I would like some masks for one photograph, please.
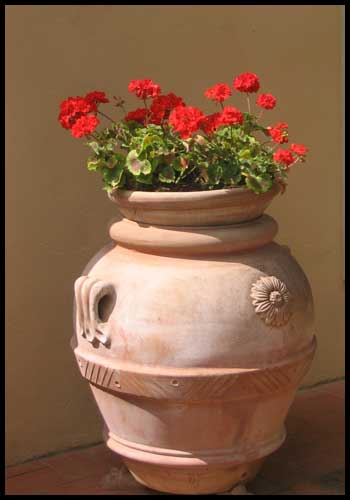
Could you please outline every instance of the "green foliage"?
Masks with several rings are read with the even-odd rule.
[[[87,143],[93,152],[87,163],[88,170],[101,173],[105,190],[110,191],[117,189],[130,189],[154,191],[168,190],[175,191],[185,191],[219,189],[227,187],[244,186],[256,193],[263,193],[269,190],[276,181],[285,186],[286,173],[284,165],[274,163],[272,149],[264,143],[267,132],[265,128],[258,125],[255,116],[245,112],[243,125],[221,126],[209,136],[204,134],[184,140],[166,124],[162,126],[151,124],[144,126],[136,122],[121,122],[94,134],[94,140]],[[258,139],[259,133],[262,140]]]
[[[162,182],[169,183],[173,183],[175,180],[175,172],[174,168],[170,165],[165,165],[161,170],[158,175],[159,181]]]

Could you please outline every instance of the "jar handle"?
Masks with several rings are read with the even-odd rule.
[[[76,281],[74,286],[75,290],[76,310],[76,326],[77,334],[82,336],[92,343],[96,340],[105,345],[109,343],[108,321],[103,320],[100,316],[99,307],[101,300],[107,296],[112,300],[114,306],[116,298],[115,286],[111,283],[87,276],[81,276]]]

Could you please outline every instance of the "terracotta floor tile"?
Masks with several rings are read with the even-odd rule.
[[[309,452],[303,454],[303,447],[300,447],[298,454],[295,454],[296,459],[305,476],[310,477],[315,477],[334,472],[336,470],[345,468],[345,446],[344,437],[340,436],[336,436],[333,438],[325,439],[313,444],[312,450],[304,450]]]
[[[42,460],[45,464],[57,473],[63,482],[69,482],[88,477],[92,474],[96,474],[100,468],[94,459],[79,451],[76,451],[72,453],[66,453],[47,458]]]
[[[36,461],[32,461],[17,465],[7,467],[5,471],[5,475],[6,479],[9,478],[24,474],[45,468],[46,466],[45,464],[40,462],[40,460],[34,460]]]
[[[302,393],[294,402],[289,412],[287,419],[287,426],[292,420],[301,418],[305,425],[304,432],[309,432],[312,437],[318,434],[323,436],[326,434],[344,434],[345,422],[345,400],[325,392],[319,393],[308,394]]]
[[[111,450],[104,444],[103,447],[93,447],[87,450],[83,450],[83,454],[87,456],[93,460],[111,467],[118,467],[118,465],[122,464],[122,460],[120,456]]]
[[[287,490],[278,492],[279,494],[284,495],[345,495],[345,491],[344,484],[337,484],[339,485],[332,484],[328,484],[317,481],[305,481],[298,483],[291,487]]]
[[[291,456],[287,448],[283,447],[271,455],[267,458],[259,474],[261,479],[264,480],[269,487],[269,492],[274,492],[287,489],[298,481],[302,475],[300,469]]]
[[[91,475],[82,479],[64,484],[57,485],[54,489],[52,489],[47,493],[54,494],[59,494],[63,495],[70,494],[91,494],[112,495],[110,494],[118,495],[126,493],[131,494],[151,494],[150,490],[137,483],[128,472],[122,476],[121,481],[106,481],[106,477],[110,475],[111,471],[107,469],[102,473]]]
[[[39,494],[49,493],[59,486],[60,486],[62,481],[60,476],[53,470],[48,467],[44,467],[44,468],[30,472],[17,476],[12,477],[6,480],[6,488],[5,486],[6,495]]]
[[[275,482],[271,482],[266,479],[259,473],[253,481],[246,485],[247,491],[256,495],[265,495],[272,494],[278,491],[282,488]]]
[[[345,381],[341,380],[343,381],[332,382],[334,383],[327,384],[320,386],[323,388],[324,392],[326,392],[333,395],[334,396],[340,397],[345,400]]]
[[[101,456],[103,456],[107,453],[112,451],[107,447],[105,443],[100,443],[100,444],[88,447],[81,450],[79,451],[83,454],[87,456],[91,456],[94,458]]]
[[[345,453],[344,438],[341,436],[333,437],[329,436],[320,439],[314,442],[300,444],[296,441],[290,442],[286,441],[285,445],[269,457],[267,459],[260,473],[262,477],[274,485],[274,489],[281,489],[285,490],[291,488],[301,480],[306,481],[310,479],[316,479],[322,476],[335,471],[344,469],[345,465]]]

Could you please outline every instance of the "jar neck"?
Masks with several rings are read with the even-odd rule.
[[[278,232],[278,226],[276,222],[271,216],[264,214],[255,219],[237,224],[210,226],[173,226],[151,225],[132,221],[125,218],[112,224],[109,231],[111,238],[117,242],[119,246],[145,253],[183,257],[194,256],[226,254],[256,249],[270,243]]]

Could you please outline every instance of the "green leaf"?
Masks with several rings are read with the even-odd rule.
[[[115,171],[114,167],[113,169],[106,167],[105,167],[102,169],[103,181],[107,183],[111,183],[115,176]]]
[[[150,174],[152,171],[152,166],[150,162],[146,159],[141,161],[141,173],[145,175]]]
[[[126,164],[127,168],[133,175],[138,176],[142,173],[146,175],[152,172],[152,166],[151,164],[147,159],[143,160],[140,160],[136,151],[137,150],[133,150],[128,153],[128,154],[126,158]]]
[[[96,171],[106,166],[106,164],[104,161],[99,159],[100,160],[92,160],[87,162],[87,169],[90,171]]]
[[[256,176],[251,174],[247,174],[245,180],[247,187],[253,191],[258,194],[263,193],[269,190],[272,186],[273,182],[271,178],[267,176]]]
[[[240,168],[237,164],[231,163],[230,164],[224,163],[225,164],[221,164],[222,170],[222,180],[227,184],[232,185],[236,185],[240,182],[241,178]]]
[[[136,151],[137,150],[131,150],[128,154],[126,158],[126,165],[128,169],[133,175],[137,176],[141,173],[142,169],[141,167],[141,163],[138,159],[138,155]]]
[[[248,175],[247,175],[245,180],[247,188],[258,194],[261,193],[260,185],[256,178],[254,176]]]
[[[238,154],[239,158],[242,159],[250,159],[251,157],[251,151],[248,149],[243,149],[245,150],[241,150]]]
[[[114,177],[111,182],[111,183],[113,187],[119,187],[122,181],[124,170],[122,165],[118,165],[114,170]]]
[[[152,185],[153,183],[153,177],[152,173],[150,176],[148,173],[148,175],[141,173],[137,178],[137,182],[144,183],[142,184]]]
[[[119,162],[121,162],[125,163],[126,158],[125,155],[121,154],[122,153],[115,152],[112,157],[112,160],[114,163],[115,164]]]
[[[143,139],[140,150],[140,153],[144,152],[150,145],[162,144],[163,143],[162,139],[158,136],[157,135],[147,134]]]
[[[124,168],[122,164],[118,164],[118,165],[111,169],[112,168],[104,168],[102,174],[103,172],[103,182],[113,188],[120,187],[123,183],[125,179],[124,170]]]
[[[95,153],[96,154],[98,154],[100,150],[99,144],[95,141],[93,141],[88,143],[89,145]]]
[[[207,171],[208,175],[209,183],[214,185],[219,184],[220,181],[223,173],[222,167],[220,165],[216,164],[210,164],[208,167]]]
[[[171,183],[174,182],[175,178],[175,172],[172,166],[170,165],[166,165],[168,166],[163,167],[161,171],[159,173],[158,177],[161,182]]]
[[[156,157],[152,159],[151,164],[152,168],[152,172],[154,172],[158,166],[159,164],[159,159],[160,158]]]

